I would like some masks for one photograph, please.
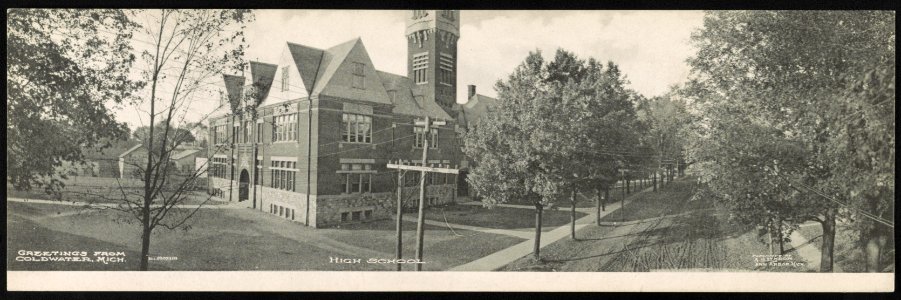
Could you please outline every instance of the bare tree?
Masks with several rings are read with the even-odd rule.
[[[127,216],[140,222],[142,227],[140,271],[148,270],[148,258],[153,230],[161,226],[170,229],[181,227],[209,200],[209,196],[195,206],[185,209],[184,205],[198,185],[198,179],[204,166],[186,172],[175,167],[173,156],[188,138],[186,133],[193,129],[178,126],[197,126],[209,115],[202,116],[200,121],[186,122],[193,102],[206,94],[223,73],[244,69],[243,57],[246,46],[243,31],[245,23],[253,20],[252,12],[244,10],[164,10],[134,12],[132,16],[142,25],[143,41],[139,34],[134,40],[149,46],[141,55],[144,63],[141,72],[148,86],[147,97],[136,101],[136,107],[147,107],[146,115],[147,137],[142,143],[148,155],[139,161],[130,161],[143,185],[131,194],[122,189],[120,202],[116,209],[127,212]]]

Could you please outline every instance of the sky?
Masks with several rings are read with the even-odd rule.
[[[485,11],[465,10],[460,12],[460,36],[458,44],[457,102],[466,102],[466,85],[476,85],[478,93],[496,97],[494,86],[499,79],[506,78],[530,51],[540,50],[546,58],[551,58],[558,47],[568,50],[585,59],[592,57],[601,61],[614,61],[629,80],[631,89],[649,97],[663,94],[673,85],[684,81],[690,70],[685,60],[695,52],[689,43],[690,34],[702,25],[703,11]],[[247,59],[277,64],[287,41],[323,49],[360,37],[376,68],[383,71],[406,75],[406,56],[405,19],[410,12],[399,10],[255,10],[256,20],[245,28],[249,46]],[[201,117],[203,112],[214,110],[218,102],[212,99],[192,105],[189,119]],[[119,109],[117,118],[128,123],[133,128],[141,123],[136,109]]]

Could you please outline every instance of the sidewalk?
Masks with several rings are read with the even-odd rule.
[[[481,227],[466,225],[450,223],[443,221],[439,221],[424,219],[424,224],[442,227],[450,227],[454,229],[458,229],[488,233],[506,235],[524,239],[529,239],[533,237],[533,233],[522,231]],[[417,214],[405,214],[403,221],[415,223],[417,222]],[[392,216],[392,220],[396,220],[396,218]]]
[[[516,260],[527,255],[531,254],[534,246],[534,235],[530,235],[530,239],[510,247],[491,254],[471,262],[449,269],[449,271],[491,271],[499,269]],[[566,224],[551,231],[542,233],[539,247],[542,248],[570,235],[570,224]],[[576,231],[580,230],[594,222],[598,216],[593,213],[576,220]],[[600,217],[605,216],[615,211],[621,207],[623,201],[619,201],[607,205],[607,210],[600,213]],[[634,193],[625,199],[624,204],[630,203],[632,199],[636,195],[652,190],[652,186],[641,191]],[[521,208],[534,208],[530,206],[518,205]],[[515,206],[506,206],[509,207],[517,207]]]

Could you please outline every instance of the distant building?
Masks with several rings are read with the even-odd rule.
[[[277,63],[252,62],[243,76],[225,75],[221,101],[232,109],[225,115],[212,118],[209,125],[210,192],[222,197],[277,216],[314,227],[319,227],[384,218],[392,215],[395,208],[397,171],[385,168],[390,161],[419,165],[427,131],[429,140],[428,165],[450,167],[459,165],[462,159],[461,146],[458,134],[466,126],[458,122],[458,113],[468,111],[456,104],[457,41],[459,37],[459,13],[452,10],[416,10],[408,17],[406,30],[408,71],[406,76],[378,71],[371,61],[362,40],[355,39],[324,50],[287,42]],[[458,176],[436,173],[427,178],[427,206],[454,202]],[[404,194],[407,206],[417,206],[419,173],[407,172]],[[426,128],[414,124],[426,118],[445,121],[445,125]]]
[[[57,169],[57,173],[69,176],[103,177],[116,178],[120,176],[120,171],[118,167],[118,155],[127,149],[132,148],[137,142],[121,140],[112,142],[106,147],[93,147],[81,149],[85,160],[82,162],[76,162],[64,161]]]
[[[192,144],[178,145],[169,158],[172,169],[169,174],[176,175],[190,175],[203,166],[196,166],[197,159],[205,157],[206,153],[205,149],[199,147]],[[144,175],[141,171],[147,163],[147,148],[142,144],[137,144],[123,151],[118,155],[118,169],[121,178],[139,178]]]

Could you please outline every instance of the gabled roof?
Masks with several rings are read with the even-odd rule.
[[[180,152],[173,155],[172,155],[171,159],[176,160],[181,159],[190,155],[200,152],[200,149],[188,149],[190,150],[185,150]]]
[[[471,96],[469,100],[460,106],[462,113],[459,117],[460,123],[469,126],[475,124],[482,118],[491,113],[497,107],[497,99],[479,94]]]
[[[301,76],[303,82],[308,94],[312,93],[313,85],[315,80],[318,75],[319,70],[324,54],[324,50],[323,50],[289,42],[287,43],[288,49]]]
[[[441,108],[438,104],[433,101],[422,101],[426,103],[418,103],[413,96],[412,89],[413,84],[412,80],[407,77],[382,71],[377,71],[385,90],[392,90],[396,91],[392,113],[414,116],[420,116],[427,115],[433,118],[448,120],[452,119],[450,115]]]
[[[224,82],[228,100],[232,111],[236,110],[239,103],[238,102],[241,98],[243,87],[245,80],[246,79],[242,76],[224,74],[223,77]]]
[[[320,63],[319,73],[317,74],[316,83],[312,90],[311,94],[319,94],[327,85],[347,56],[353,48],[361,40],[357,37],[356,39],[345,42],[325,50],[323,57]]]
[[[277,70],[277,65],[254,61],[250,61],[250,68],[252,84],[258,89],[261,94],[257,101],[258,105],[268,94],[273,81],[273,78]]]

